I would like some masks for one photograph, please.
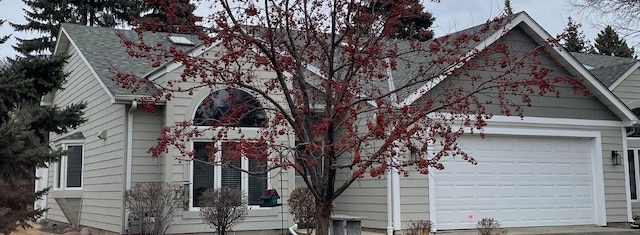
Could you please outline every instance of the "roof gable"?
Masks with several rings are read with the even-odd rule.
[[[67,39],[69,44],[75,47],[78,52],[84,59],[101,84],[112,98],[113,103],[116,97],[127,96],[141,96],[154,94],[157,90],[152,84],[145,88],[141,88],[134,92],[128,89],[124,88],[113,79],[115,71],[133,74],[140,78],[144,78],[145,75],[154,69],[149,60],[142,58],[134,58],[128,54],[117,33],[121,33],[125,36],[135,40],[138,36],[135,31],[109,28],[83,26],[80,25],[63,23],[61,29],[61,35]],[[167,33],[144,33],[144,41],[149,44],[154,44],[158,42],[168,45],[176,45],[184,51],[189,51],[196,47],[196,45],[175,44],[170,41]],[[188,39],[196,44],[201,44],[196,35],[182,35],[172,34],[175,36],[180,36]],[[64,47],[65,40],[59,40],[57,47],[60,46]],[[56,53],[62,53],[57,50]]]
[[[637,117],[614,95],[568,52],[561,48],[549,47],[550,55],[558,61],[568,72],[574,76],[585,78],[584,85],[605,105],[622,120],[637,122]],[[489,33],[476,44],[470,44],[467,49],[469,53],[465,55],[473,55],[473,50],[482,50],[503,37],[506,33],[515,28],[519,27],[539,45],[544,45],[547,39],[552,37],[526,13],[522,12],[513,16],[494,31]],[[444,80],[455,70],[464,66],[464,63],[472,59],[472,56],[463,60],[457,64],[448,65],[447,69],[440,73],[441,75],[426,83],[423,83],[412,93],[400,100],[400,105],[410,105]],[[395,82],[399,73],[394,73],[392,78]],[[460,32],[472,30],[478,26]]]

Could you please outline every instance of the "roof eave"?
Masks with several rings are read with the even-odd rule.
[[[132,101],[138,100],[142,98],[149,97],[148,95],[117,95],[116,97],[115,95],[115,100],[114,104],[131,104]],[[166,100],[162,99],[161,100],[154,103],[157,105],[164,105],[166,104]]]

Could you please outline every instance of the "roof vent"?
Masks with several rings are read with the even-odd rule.
[[[194,43],[185,37],[179,36],[170,36],[168,37],[171,42],[175,44],[184,45],[195,45]]]
[[[591,70],[595,67],[589,65],[583,64],[582,64],[586,69]]]

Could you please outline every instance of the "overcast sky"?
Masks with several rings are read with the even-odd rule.
[[[426,7],[436,18],[434,25],[434,30],[437,36],[463,29],[468,27],[486,22],[487,19],[492,18],[500,14],[503,9],[503,0],[443,0],[439,3],[423,0]],[[568,0],[511,0],[514,12],[525,11],[549,33],[554,36],[563,31],[567,21],[567,17],[571,16],[577,22],[582,23],[582,30],[591,42],[600,30],[593,25],[604,22],[598,22],[595,17],[580,13],[571,7]],[[16,23],[25,23],[23,10],[24,6],[21,0],[2,0],[0,3],[0,18]],[[33,37],[33,34],[14,32],[12,27],[7,22],[0,27],[0,35],[12,34],[12,38],[6,43],[0,46],[0,55],[3,57],[7,56],[12,57],[16,54],[10,45],[15,45],[15,37],[28,38]],[[197,12],[207,12],[204,8]],[[626,39],[629,41],[639,41],[632,39]]]

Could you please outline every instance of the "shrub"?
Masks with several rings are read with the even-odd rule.
[[[433,226],[432,222],[429,220],[418,220],[416,221],[410,221],[408,224],[408,228],[407,235],[429,235]]]
[[[182,205],[183,187],[180,185],[156,182],[145,182],[143,183],[137,183],[124,193],[124,198],[126,206],[135,217],[140,220],[141,224],[140,229],[144,229],[144,233],[155,234],[165,234],[170,226],[173,215]]]
[[[484,218],[477,222],[476,229],[478,230],[478,234],[481,235],[501,235],[506,234],[507,231],[503,228],[501,228],[500,222],[493,218]]]
[[[217,189],[210,189],[204,192],[203,193],[200,198],[202,203],[201,211],[200,215],[203,221],[215,227],[218,235],[224,235],[228,231],[230,231],[232,227],[244,220],[248,209],[246,198],[243,192],[239,189],[224,187]]]
[[[315,205],[316,201],[309,188],[305,187],[301,187],[293,190],[288,200],[289,207],[289,211],[293,216],[295,221],[300,225],[304,225],[307,230],[307,234],[311,234],[312,228],[316,227],[315,226],[316,207]]]

